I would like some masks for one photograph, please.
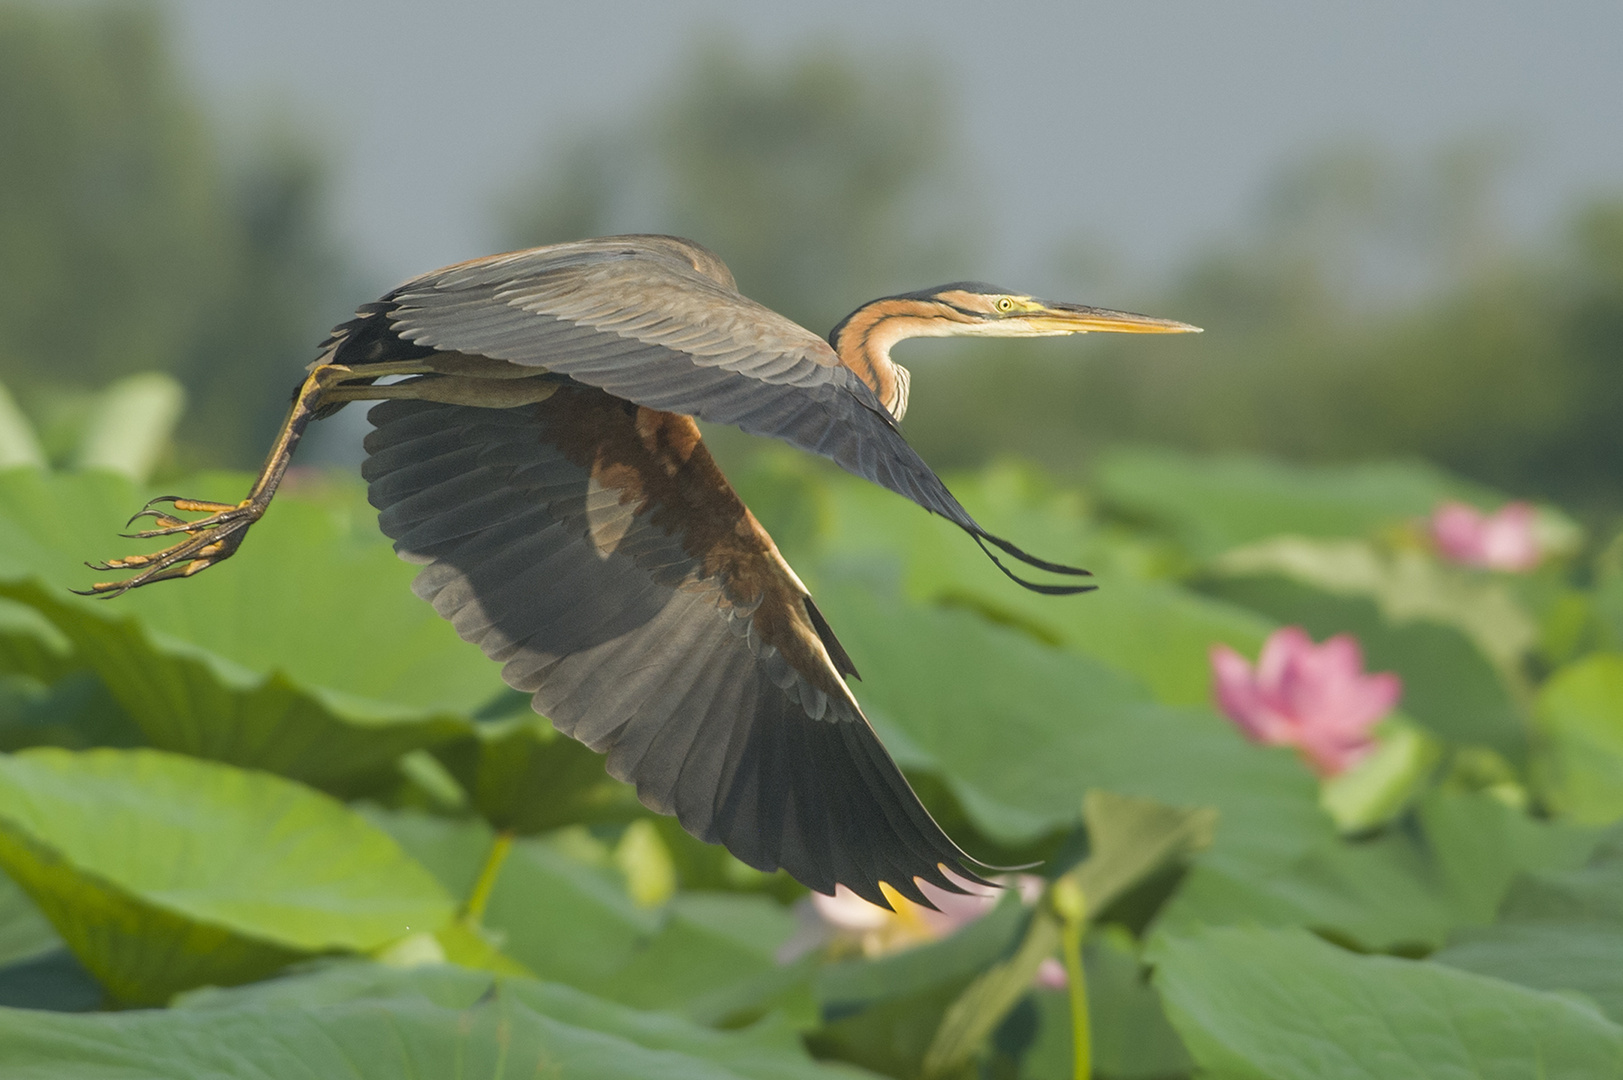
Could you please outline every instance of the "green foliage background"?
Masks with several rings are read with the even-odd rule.
[[[193,469],[255,460],[315,339],[353,302],[323,226],[321,157],[297,130],[242,153],[226,145],[170,58],[162,23],[123,7],[0,7],[0,374],[31,418],[0,408],[6,447],[34,431],[57,467],[87,441],[155,437],[108,429],[91,396],[130,371],[168,370],[191,396],[158,487],[107,471],[26,466],[0,470],[0,1068],[6,1076],[501,1075],[510,1070],[592,1076],[1070,1076],[1072,1035],[1065,996],[1030,981],[1060,939],[1062,880],[1082,887],[1095,1076],[1618,1076],[1623,1052],[1623,537],[1619,533],[1623,214],[1605,200],[1575,214],[1570,235],[1532,252],[1490,242],[1491,156],[1467,148],[1410,171],[1366,150],[1332,153],[1285,179],[1255,236],[1208,253],[1173,282],[1070,297],[1176,315],[1209,328],[1198,341],[1040,344],[903,352],[918,373],[908,432],[987,527],[1099,574],[1099,593],[1061,600],[1016,591],[949,525],[812,460],[717,433],[729,469],[867,675],[858,697],[933,812],[967,849],[996,864],[1039,862],[1045,893],[1028,907],[1013,896],[955,936],[880,958],[834,944],[784,951],[809,926],[803,888],[758,873],[646,812],[589,751],[560,736],[412,593],[353,476],[310,477],[282,495],[237,559],[199,578],[100,603],[74,597],[130,512],[160,491],[235,500],[249,478]],[[890,72],[829,51],[777,70],[703,50],[641,119],[551,150],[505,205],[515,244],[650,226],[688,233],[720,251],[748,293],[820,328],[871,296],[976,274],[975,185],[956,157],[949,95],[927,67]],[[1289,751],[1252,746],[1209,706],[1208,649],[1220,641],[1250,655],[1281,624],[1357,634],[1373,668],[1400,672],[1407,692],[1375,758],[1324,785]],[[1513,495],[1538,497],[1551,557],[1529,576],[1470,571],[1437,560],[1421,523],[1449,497],[1491,508]]]
[[[1616,571],[1558,555],[1527,579],[1440,564],[1415,531],[1416,512],[1447,496],[1495,497],[1433,469],[1303,470],[1255,461],[1118,453],[1086,492],[1054,487],[1036,472],[1007,466],[950,478],[978,518],[1097,569],[1100,593],[1062,601],[1013,591],[951,528],[874,489],[786,452],[761,459],[737,481],[758,507],[797,506],[782,543],[866,672],[861,701],[939,818],[967,848],[995,863],[1040,861],[1048,881],[1074,870],[1097,903],[1086,948],[1098,1076],[1365,1074],[1375,1067],[1417,1077],[1484,1056],[1514,1074],[1536,1062],[1551,1076],[1609,1076],[1623,1050],[1617,959],[1623,885],[1616,776],[1623,771],[1623,629],[1610,602]],[[319,1067],[335,1051],[379,1073],[496,1053],[504,1029],[513,1052],[591,1075],[668,1075],[635,1048],[679,1046],[695,1071],[802,1073],[836,1060],[894,1075],[1068,1075],[1065,995],[1029,986],[1052,925],[1013,897],[957,936],[880,959],[820,948],[789,962],[780,953],[806,917],[793,881],[752,871],[643,810],[591,753],[550,731],[410,590],[353,480],[283,497],[236,561],[184,586],[142,591],[113,604],[71,596],[92,574],[72,562],[76,546],[105,537],[145,492],[110,474],[0,473],[0,746],[0,960],[0,1049],[25,1077],[149,1065],[168,1074]],[[1206,704],[1207,648],[1221,640],[1250,653],[1285,618],[1326,633],[1355,627],[1375,662],[1445,692],[1408,695],[1382,754],[1323,787],[1290,751],[1252,746]],[[468,906],[499,827],[519,835],[485,902]],[[51,1018],[28,1012],[168,1004],[167,1010]],[[411,1037],[401,1046],[366,1033],[381,1016]],[[246,475],[196,479],[204,494],[246,484]],[[1382,572],[1399,576],[1410,606],[1395,606]],[[1377,572],[1345,575],[1349,550]],[[195,1035],[233,1031],[239,1050]],[[1176,840],[1201,813],[1202,841]]]

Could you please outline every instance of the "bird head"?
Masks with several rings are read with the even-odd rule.
[[[909,336],[965,336],[1020,337],[1056,336],[1090,332],[1161,333],[1200,332],[1201,328],[1178,321],[1077,304],[1047,301],[980,282],[959,282],[883,299],[866,306],[877,314],[909,321]]]
[[[890,351],[899,341],[921,337],[1023,337],[1056,336],[1090,332],[1164,333],[1201,332],[1199,327],[1176,321],[1103,308],[1041,300],[978,282],[956,282],[931,289],[883,298],[865,304],[835,326],[828,339],[842,362],[874,390],[891,415],[900,421],[907,408],[910,380],[907,370],[890,359]]]

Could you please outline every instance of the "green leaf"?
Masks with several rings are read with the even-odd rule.
[[[950,985],[956,991],[1016,944],[1016,935],[1024,929],[1028,913],[1012,890],[990,911],[946,938],[876,958],[842,960],[824,966],[817,974],[817,995],[827,1012],[841,1014],[855,1012],[885,1000],[913,997]]]
[[[39,748],[0,758],[0,864],[28,892],[85,965],[119,998],[134,1003],[160,1003],[178,990],[208,982],[233,983],[260,977],[303,955],[332,950],[368,950],[415,931],[435,929],[451,916],[452,903],[435,881],[388,837],[337,801],[281,778],[149,750],[70,752]]]
[[[1582,922],[1616,926],[1623,931],[1623,832],[1615,828],[1601,839],[1587,863],[1577,869],[1551,869],[1530,873],[1513,882],[1500,909],[1501,920]]]
[[[922,1061],[922,1074],[931,1077],[951,1076],[966,1067],[1018,1003],[1029,994],[1042,963],[1061,949],[1062,929],[1059,917],[1046,904],[1034,913],[1016,951],[977,977],[952,1002],[943,1015]]]
[[[807,1038],[819,1056],[831,1056],[893,1075],[914,1076],[948,1006],[974,977],[1015,945],[1028,917],[1017,896],[1011,891],[989,912],[944,939],[876,958],[843,960],[823,967],[816,973],[816,989],[825,1024]]]
[[[481,818],[448,818],[413,809],[390,810],[364,804],[356,808],[365,818],[395,839],[403,849],[434,876],[457,903],[460,916],[431,934],[418,934],[397,943],[384,952],[373,954],[386,962],[402,966],[418,966],[425,963],[447,962],[502,974],[535,974],[525,965],[501,951],[508,935],[481,919],[475,925],[466,912],[478,878],[490,854],[495,833]]]
[[[1099,790],[1088,792],[1083,804],[1090,848],[1088,857],[1070,874],[1083,892],[1090,911],[1102,912],[1126,891],[1169,865],[1180,863],[1212,845],[1219,817],[1213,808],[1185,809]]]
[[[1617,927],[1588,924],[1567,925],[1526,922],[1513,922],[1489,928],[1463,931],[1450,946],[1431,957],[1439,963],[1541,990],[1582,993],[1614,1021],[1623,1022],[1623,931]]]
[[[816,1066],[809,1061],[794,1029],[775,1016],[741,1030],[715,1031],[669,1013],[644,1012],[564,986],[525,978],[493,978],[488,974],[440,966],[403,971],[352,960],[311,965],[311,970],[229,990],[204,989],[177,999],[176,1008],[212,1012],[253,1009],[291,1009],[364,1000],[380,1002],[422,999],[447,1008],[466,1009],[494,996],[505,996],[556,1021],[621,1039],[636,1047],[689,1055],[740,1069],[741,1075],[771,1077],[823,1076],[850,1072]]]
[[[447,924],[431,936],[445,961],[459,966],[492,972],[498,974],[531,977],[535,974],[524,965],[508,956],[500,950],[500,936],[473,924],[465,918],[459,918]]]
[[[1027,619],[1053,628],[1060,645],[1097,660],[1140,681],[1157,701],[1171,705],[1206,705],[1212,700],[1209,652],[1214,644],[1225,644],[1247,655],[1256,655],[1275,624],[1257,612],[1162,581],[1150,581],[1119,572],[1100,579],[1098,591],[1066,603],[1040,604],[1049,599],[1023,590],[1000,589],[999,600],[987,603],[991,610],[1014,610]]]
[[[1444,499],[1459,498],[1491,504],[1500,500],[1434,468],[1418,463],[1379,463],[1351,466],[1307,467],[1239,455],[1201,457],[1168,450],[1116,450],[1102,457],[1094,472],[1102,500],[1132,518],[1153,520],[1168,527],[1199,558],[1209,558],[1238,546],[1283,533],[1309,537],[1362,537],[1429,513]]]
[[[1604,824],[1623,817],[1623,654],[1594,654],[1557,672],[1540,690],[1536,708],[1537,725],[1543,737],[1535,763],[1535,774],[1542,792],[1552,808],[1579,821]]]
[[[1143,1080],[1187,1076],[1193,1064],[1167,1019],[1156,991],[1149,985],[1131,936],[1119,927],[1106,926],[1092,934],[1083,949],[1095,1075]],[[1066,992],[1039,989],[1031,995],[1039,1018],[1035,1039],[1023,1057],[1021,1075],[1034,1078],[1070,1077],[1074,1066],[1071,1016]]]
[[[898,566],[908,596],[920,600],[937,598],[944,591],[962,590],[993,596],[1020,592],[960,529],[872,484],[842,475],[828,478],[825,484],[826,525],[819,555],[828,560],[887,560]],[[1018,538],[1022,546],[1049,558],[1070,561],[1097,553],[1087,550],[1096,538],[1074,492],[1060,495],[1035,491],[1029,475],[1007,467],[996,466],[973,473],[953,474],[948,479],[954,492],[983,525],[995,533]],[[1050,597],[1046,606],[1061,611],[1080,602]]]
[[[78,655],[90,664],[149,744],[157,748],[273,772],[342,793],[366,786],[377,773],[391,769],[402,754],[466,734],[471,726],[464,717],[431,709],[381,703],[321,687],[301,684],[274,667],[263,673],[246,670],[205,649],[156,633],[141,619],[113,610],[106,601],[101,612],[68,602],[33,582],[0,585],[0,591],[27,602],[50,617],[74,643]]]
[[[22,1080],[69,1075],[90,1080],[150,1076],[342,1076],[354,1078],[560,1076],[615,1080],[803,1080],[852,1072],[814,1063],[782,1024],[766,1024],[741,1032],[712,1032],[675,1017],[635,1012],[558,986],[443,969],[405,972],[348,966],[241,990],[213,992],[180,1008],[76,1017],[0,1009],[0,1044],[6,1045],[8,1076]]]
[[[23,467],[46,467],[47,459],[33,426],[17,404],[14,397],[5,386],[0,385],[0,469]]]
[[[1519,1078],[1536,1076],[1550,1080],[1615,1077],[1623,1067],[1623,1028],[1569,999],[1431,963],[1346,953],[1300,930],[1210,929],[1186,938],[1166,937],[1155,950],[1156,982],[1172,1022],[1200,1069],[1220,1077],[1427,1080],[1443,1077]]]
[[[50,621],[33,609],[10,600],[0,599],[0,672],[25,675],[45,683],[54,683],[83,665],[73,655],[72,644]]]
[[[1564,872],[1528,874],[1513,884],[1501,908],[1499,920],[1491,927],[1462,931],[1434,960],[1540,989],[1582,992],[1613,1019],[1623,1021],[1623,858],[1615,848],[1598,854],[1587,867]]]
[[[482,921],[510,956],[541,977],[635,1006],[673,1010],[708,1023],[752,1017],[791,998],[805,999],[803,972],[778,966],[774,954],[793,931],[793,918],[779,904],[765,897],[681,893],[661,909],[644,909],[634,902],[606,847],[588,854],[570,830],[541,839],[516,841],[497,880]],[[468,886],[488,845],[488,829],[464,824],[441,831],[410,815],[391,814],[378,817],[452,883]]]
[[[409,590],[416,570],[393,555],[359,484],[342,483],[310,497],[284,491],[232,560],[185,582],[143,588],[108,602],[57,596],[91,613],[136,615],[158,635],[202,648],[247,672],[285,671],[293,680],[387,706],[463,710],[476,709],[503,688],[490,663]],[[19,471],[0,475],[0,576],[10,579],[36,577],[51,585],[84,587],[92,575],[81,565],[86,553],[107,555],[106,544],[146,551],[152,542],[118,541],[132,503],[138,509],[147,495],[128,483],[106,474],[43,474]],[[236,501],[251,480],[242,474],[205,474],[181,485],[198,496]]]
[[[1396,829],[1368,841],[1334,840],[1287,862],[1216,853],[1202,858],[1156,921],[1158,930],[1181,935],[1205,925],[1303,926],[1376,950],[1429,950],[1441,947],[1459,926],[1487,925],[1516,875],[1527,870],[1572,868],[1581,864],[1598,841],[1594,831],[1534,821],[1487,795],[1432,794],[1419,805],[1416,830]]]
[[[648,1012],[611,1004],[563,986],[540,983],[510,983],[517,999],[557,1021],[600,1031],[651,1050],[684,1055],[719,1064],[738,1077],[774,1080],[837,1076],[855,1080],[867,1074],[836,1065],[812,1062],[795,1028],[781,1016],[769,1016],[741,1030],[713,1031],[664,1012]]]
[[[1377,745],[1373,752],[1346,771],[1324,781],[1321,796],[1322,804],[1343,832],[1364,831],[1388,821],[1407,805],[1427,783],[1442,753],[1441,746],[1399,714],[1394,714],[1376,727]]]
[[[0,968],[0,1006],[64,1012],[85,1012],[114,1006],[106,991],[66,947],[59,947],[15,962]]]
[[[698,970],[651,973],[648,965],[673,943],[655,941],[675,923],[667,911],[651,911],[636,903],[607,845],[590,838],[583,830],[570,829],[534,841],[518,840],[500,871],[482,922],[492,941],[543,977],[627,999],[643,992],[670,997],[672,985],[693,987],[696,1003],[706,990]],[[415,811],[366,807],[361,811],[429,869],[458,901],[467,901],[495,835],[479,818],[450,819]],[[777,908],[749,906],[724,913],[740,926],[755,926],[763,939],[754,951],[768,956],[788,934]],[[715,956],[700,957],[700,965],[719,960],[714,972],[722,997],[762,972],[758,957],[745,961],[743,973],[730,965],[731,948],[723,944]],[[470,952],[457,953],[442,939],[448,959],[467,963]],[[638,986],[638,979],[650,979],[650,986]],[[568,934],[558,934],[558,926],[570,927]],[[700,1011],[716,1003],[699,1003]]]
[[[121,473],[141,482],[147,478],[168,446],[169,439],[186,405],[186,389],[172,376],[159,372],[146,372],[125,377],[111,384],[100,394],[82,434],[75,464],[79,469],[103,469]]]
[[[1083,813],[1088,828],[1090,855],[1060,880],[1073,882],[1082,890],[1088,919],[1093,919],[1123,893],[1170,864],[1183,861],[1211,844],[1217,823],[1216,811],[1180,809],[1095,789],[1085,796]],[[1053,910],[1052,888],[1046,894],[1015,953],[976,978],[953,1003],[944,1016],[923,1062],[926,1075],[946,1076],[966,1065],[1019,1001],[1028,993],[1043,961],[1056,953],[1061,941],[1060,916]]]
[[[76,749],[94,746],[141,746],[144,737],[94,673],[82,670],[68,674],[50,686],[26,675],[0,674],[0,751],[10,751],[38,745],[53,745]]]
[[[504,949],[543,979],[590,989],[608,974],[628,967],[638,951],[659,931],[660,913],[635,906],[617,872],[605,861],[597,866],[571,854],[564,844],[552,839],[520,840],[514,844],[489,899],[484,924],[506,936]],[[558,933],[558,927],[569,927],[568,933]]]
[[[452,965],[434,964],[405,969],[359,957],[324,957],[302,962],[271,978],[232,987],[205,986],[176,995],[169,1004],[172,1011],[221,1012],[315,1007],[365,1000],[423,1000],[451,1008],[463,1008],[476,1002],[501,981],[493,973],[469,970]]]
[[[1253,612],[1150,577],[1149,557],[1139,548],[1087,526],[1072,497],[1055,496],[1043,501],[1020,498],[1020,486],[1001,469],[952,478],[954,491],[987,527],[1020,538],[1023,545],[1052,557],[1074,558],[1095,572],[1098,591],[1081,597],[1045,597],[1013,586],[961,532],[870,485],[843,482],[831,485],[836,511],[828,558],[905,556],[904,587],[910,600],[966,607],[1048,643],[1083,654],[1133,678],[1164,704],[1199,705],[1211,700],[1209,649],[1220,642],[1252,655],[1258,651],[1273,623]]]
[[[278,772],[341,790],[411,750],[468,732],[466,717],[500,690],[497,670],[409,591],[412,569],[395,558],[354,488],[321,504],[283,495],[233,560],[195,578],[153,586],[109,601],[74,598],[65,589],[88,584],[79,559],[105,550],[141,497],[130,483],[106,474],[54,475],[17,471],[0,475],[0,592],[24,600],[51,619],[156,746]],[[188,493],[234,499],[245,477],[202,477]]]
[[[467,737],[436,747],[435,754],[470,795],[473,807],[493,826],[531,835],[571,824],[627,821],[646,814],[632,787],[607,775],[602,755],[557,732],[547,719],[531,714],[505,720],[480,722]]]
[[[1420,802],[1419,821],[1461,922],[1480,924],[1492,919],[1515,879],[1524,872],[1563,871],[1583,866],[1603,839],[1600,830],[1557,821],[1535,819],[1487,794],[1437,792]]]
[[[410,855],[436,878],[448,894],[460,903],[467,900],[483,865],[495,834],[483,820],[471,817],[452,818],[408,808],[388,809],[363,803],[354,807],[361,816],[388,834]]]
[[[1318,541],[1297,537],[1279,537],[1225,553],[1211,564],[1218,572],[1234,576],[1279,575],[1339,596],[1370,598],[1392,626],[1424,621],[1456,628],[1509,679],[1538,638],[1538,623],[1516,600],[1506,584],[1464,569],[1448,566],[1411,549],[1385,553],[1364,541]]]
[[[0,873],[0,967],[62,947],[61,940],[32,900],[6,875]]]
[[[1088,658],[1038,644],[1023,633],[988,623],[971,612],[906,606],[875,591],[845,586],[824,588],[818,600],[866,678],[856,691],[891,752],[906,766],[935,772],[945,780],[979,829],[995,839],[1016,844],[1075,824],[1084,793],[1095,787],[1174,805],[1211,805],[1221,812],[1216,848],[1258,848],[1296,852],[1331,834],[1330,822],[1317,804],[1317,784],[1289,752],[1254,746],[1211,711],[1157,706],[1135,682]]]
[[[807,967],[779,965],[775,954],[795,930],[793,916],[774,900],[762,896],[679,892],[665,907],[657,933],[637,946],[628,963],[618,970],[600,972],[593,984],[582,986],[589,992],[637,1007],[677,1012],[703,1023],[730,1027],[753,1020],[771,1010],[784,1010],[809,1027],[815,1016]]]
[[[1596,588],[1594,600],[1597,615],[1604,621],[1605,633],[1609,636],[1611,648],[1623,650],[1623,572],[1613,572],[1602,579]],[[1612,549],[1623,555],[1623,537],[1612,542]]]
[[[1388,836],[1356,844],[1336,840],[1282,865],[1217,854],[1200,861],[1156,920],[1156,929],[1177,935],[1208,925],[1306,926],[1374,950],[1413,949],[1424,951],[1441,946],[1455,923],[1448,902],[1435,872],[1415,843],[1402,836]]]

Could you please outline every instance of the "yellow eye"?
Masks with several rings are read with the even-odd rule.
[[[1007,313],[1013,310],[1015,305],[1012,299],[1008,297],[1002,297],[996,302],[996,307],[999,312]]]

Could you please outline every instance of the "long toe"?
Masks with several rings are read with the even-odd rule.
[[[158,505],[170,505],[181,511],[216,514],[223,513],[244,507],[248,503],[229,504],[190,499],[185,497],[170,495],[163,495],[149,500],[144,509],[149,510]]]
[[[112,597],[153,582],[191,576],[231,556],[239,546],[247,529],[258,516],[247,504],[227,507],[207,517],[189,523],[152,509],[150,505],[137,516],[152,516],[162,527],[125,535],[130,538],[143,539],[182,535],[184,539],[158,552],[130,555],[87,566],[97,570],[135,570],[140,571],[125,580],[94,583],[89,590],[74,590],[82,595]],[[167,497],[165,501],[182,509],[217,507],[221,505]]]
[[[234,504],[227,504],[171,497],[164,497],[162,501],[167,502],[178,510],[186,512],[200,512],[218,515],[227,515],[247,509],[250,504],[246,501]]]

